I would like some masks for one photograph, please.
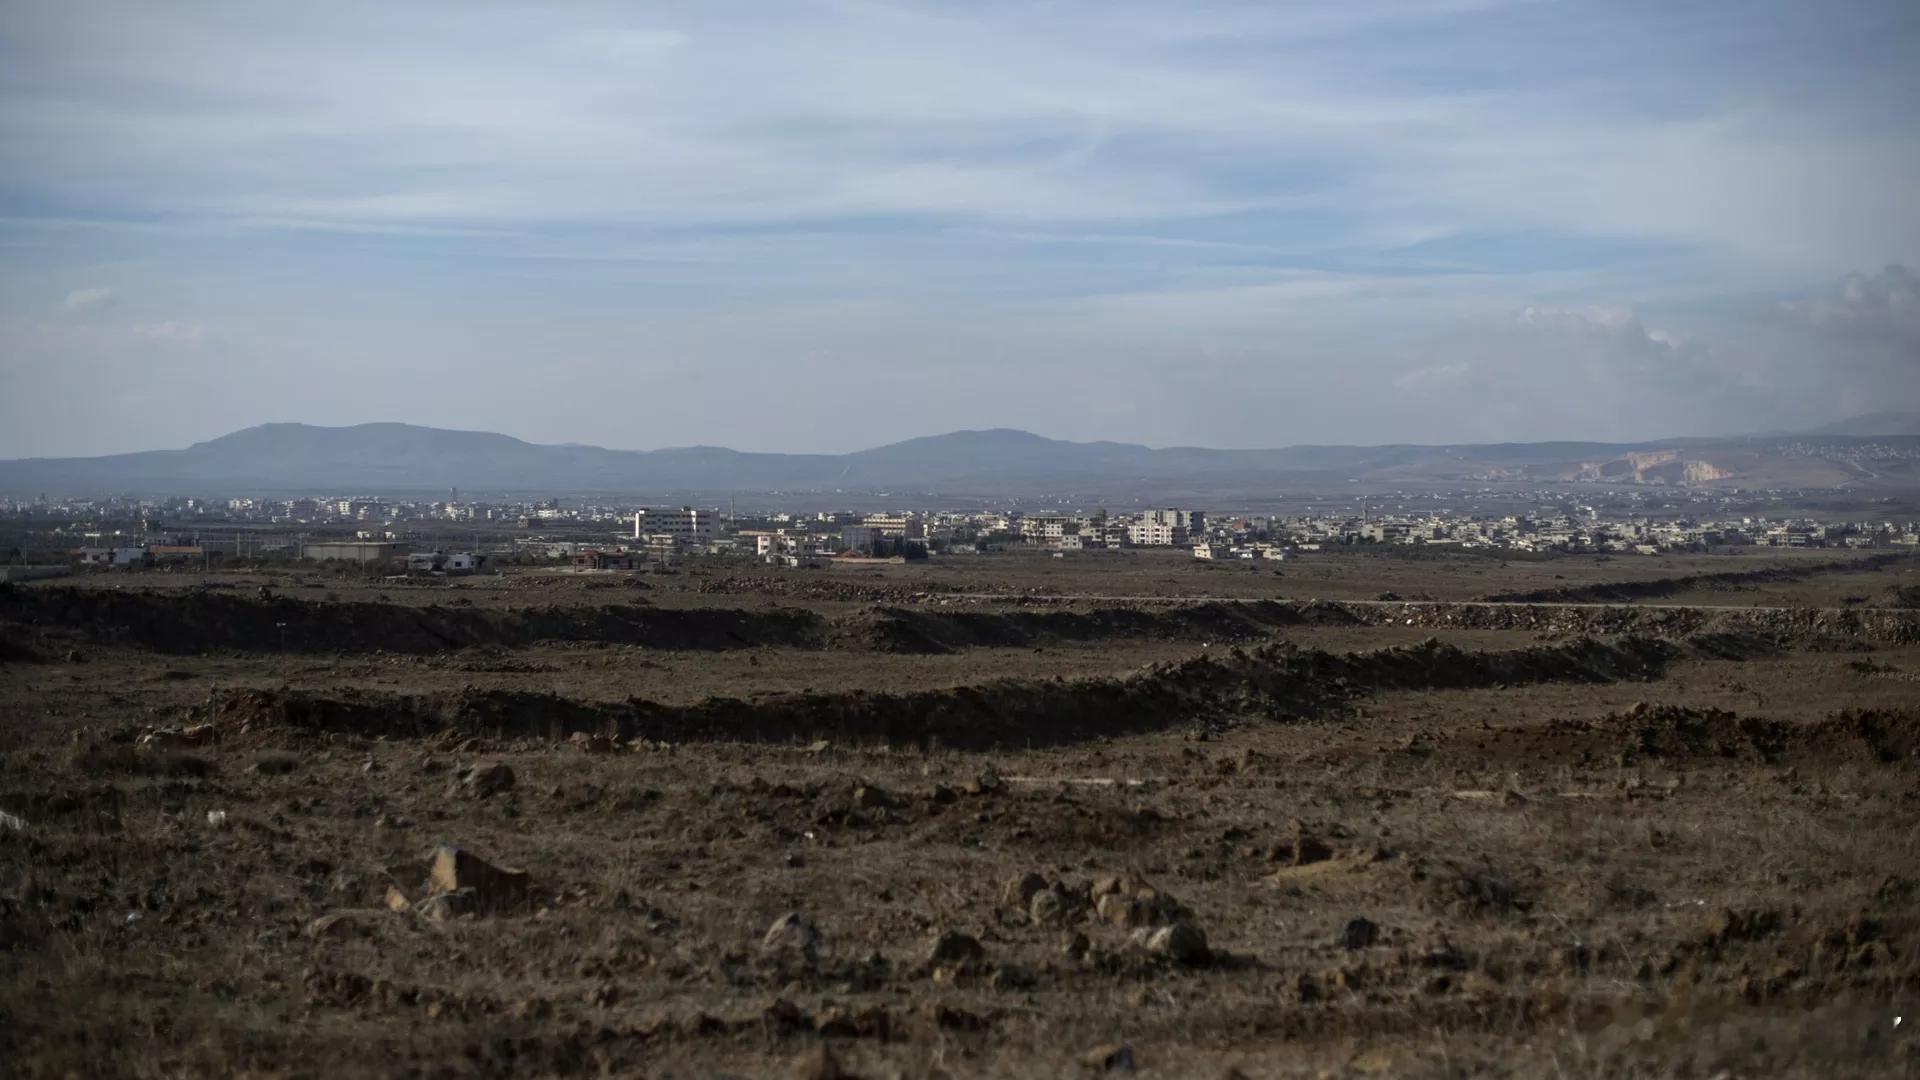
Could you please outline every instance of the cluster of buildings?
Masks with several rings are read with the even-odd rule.
[[[1178,507],[1082,511],[1051,503],[1003,509],[742,514],[703,506],[654,507],[545,500],[526,503],[462,502],[455,491],[444,503],[334,496],[280,500],[85,500],[0,504],[0,515],[81,566],[129,567],[202,562],[221,557],[274,557],[398,564],[414,572],[466,574],[492,560],[566,562],[588,569],[631,569],[688,556],[733,555],[789,567],[846,560],[899,559],[1022,548],[1062,555],[1120,549],[1173,549],[1211,560],[1260,560],[1350,545],[1412,545],[1538,552],[1658,553],[1732,547],[1920,547],[1920,523],[1728,512],[1666,494],[1658,503],[1635,496],[1596,505],[1573,505],[1564,492],[1542,492],[1535,501],[1483,493],[1381,497],[1290,514],[1235,515]]]

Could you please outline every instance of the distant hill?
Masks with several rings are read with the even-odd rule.
[[[1911,436],[1920,435],[1920,412],[1885,411],[1858,416],[1812,429],[1806,435],[1865,437],[1880,436]]]
[[[0,461],[0,493],[11,495],[164,494],[244,495],[307,492],[431,494],[456,486],[469,493],[644,494],[747,492],[872,492],[966,495],[1040,494],[1172,497],[1350,489],[1387,490],[1447,486],[1568,483],[1740,487],[1919,487],[1920,433],[1885,436],[1887,421],[1868,417],[1845,424],[1873,429],[1872,446],[1898,440],[1893,457],[1867,465],[1855,459],[1870,441],[1851,432],[1618,444],[1565,442],[1449,445],[1301,446],[1261,450],[1150,447],[1116,442],[1074,443],[1008,429],[952,432],[842,455],[750,453],[711,446],[629,451],[579,445],[542,445],[499,434],[381,423],[335,428],[283,423],[261,425],[182,449],[82,458]],[[1808,440],[1826,444],[1832,452],[1808,453]]]

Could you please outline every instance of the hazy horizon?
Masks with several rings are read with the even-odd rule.
[[[229,436],[245,435],[263,428],[294,426],[339,431],[370,427],[397,427],[460,435],[505,436],[533,446],[581,448],[643,454],[692,449],[715,449],[779,455],[846,456],[910,442],[934,441],[957,436],[980,435],[1029,436],[1051,442],[1064,442],[1083,445],[1104,443],[1143,447],[1150,450],[1260,451],[1319,446],[1361,449],[1390,445],[1441,447],[1473,443],[1277,443],[1261,446],[1215,446],[1197,443],[1153,443],[1097,437],[1069,439],[1042,431],[1007,427],[965,428],[926,433],[894,440],[822,450],[744,449],[722,443],[635,445],[600,444],[569,440],[550,441],[524,438],[512,433],[480,429],[421,425],[399,420],[371,420],[339,425],[315,425],[300,421],[270,420],[181,445],[144,447],[133,451],[71,455],[29,455],[12,461],[60,457],[87,458],[133,453],[176,451],[219,442]],[[1617,445],[1650,444],[1695,439],[1767,438],[1815,432],[1747,431],[1719,433],[1673,433],[1664,437],[1630,440]],[[1530,445],[1552,442],[1610,442],[1606,440],[1495,440],[1478,443],[1484,445],[1507,443]],[[1886,412],[1841,419],[1854,420],[1883,415],[1920,420],[1920,414]],[[1913,438],[1912,432],[1887,430],[1859,436],[1884,435],[1899,438]]]
[[[707,444],[751,451],[842,453],[954,430],[1009,427],[1062,439],[1238,449],[1295,445],[1648,439],[1802,429],[1864,413],[1920,409],[1920,124],[1920,5],[1880,0],[1822,8],[1787,2],[1693,4],[1400,0],[1272,5],[802,3],[531,8],[346,4],[269,12],[248,4],[13,3],[0,27],[0,458],[90,455],[186,446],[264,422],[402,422],[625,450]]]

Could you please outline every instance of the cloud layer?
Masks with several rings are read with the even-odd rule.
[[[1920,264],[1920,136],[1911,120],[1920,11],[1894,0],[1820,9],[1787,0],[1693,4],[1424,0],[1367,3],[747,3],[463,7],[352,2],[266,12],[249,3],[25,2],[8,7],[0,44],[0,379],[10,391],[0,454],[73,452],[72,431],[44,401],[163,348],[188,387],[219,377],[222,393],[94,394],[123,448],[189,441],[261,419],[411,419],[629,446],[710,441],[769,448],[843,449],[951,427],[1019,424],[1070,436],[1232,445],[1409,438],[1637,436],[1777,426],[1858,400],[1909,408],[1913,277],[1897,265]],[[529,409],[519,386],[535,370],[550,404]],[[626,402],[675,402],[636,427]]]

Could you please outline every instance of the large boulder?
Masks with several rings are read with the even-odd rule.
[[[474,798],[485,798],[512,790],[516,782],[516,775],[510,766],[498,762],[464,769],[455,778],[455,790],[461,795]]]
[[[530,877],[525,871],[498,867],[467,851],[449,845],[437,848],[432,856],[428,882],[429,890],[435,895],[472,890],[472,909],[481,915],[523,910],[528,906],[530,894]]]

